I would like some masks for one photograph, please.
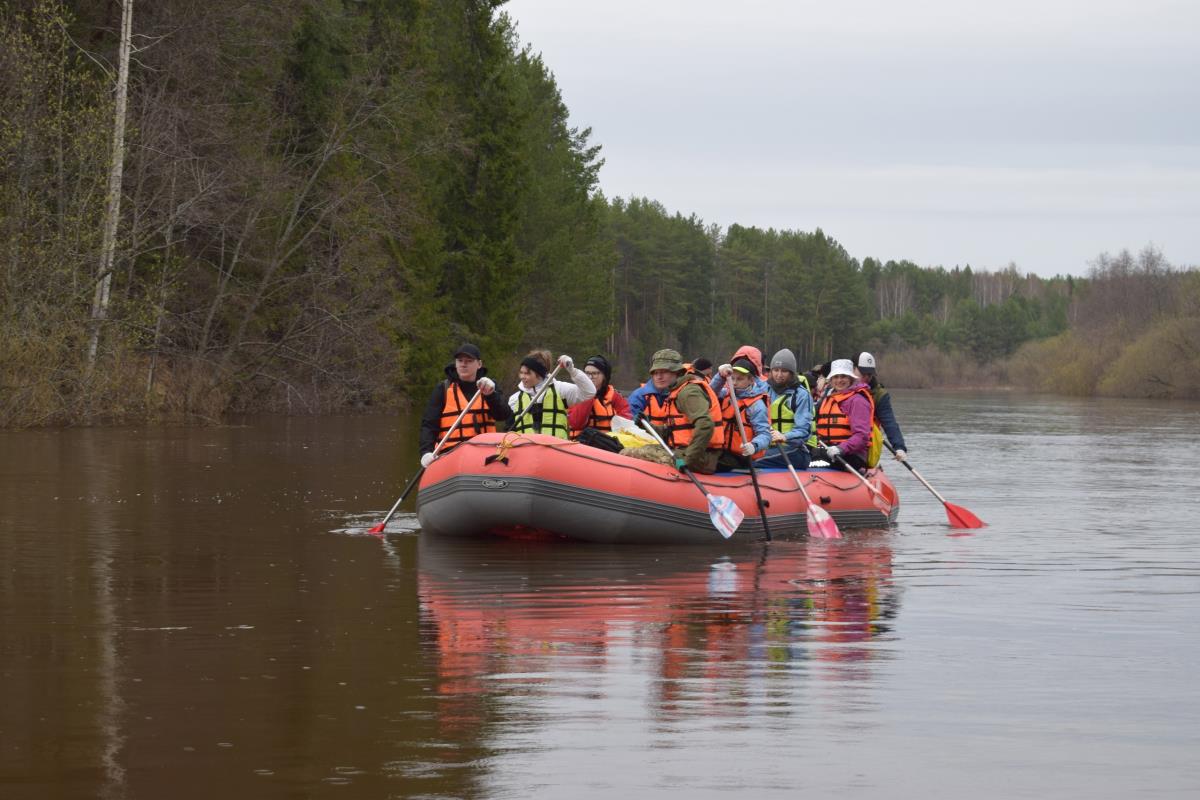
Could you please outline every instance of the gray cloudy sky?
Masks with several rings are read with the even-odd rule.
[[[593,143],[603,145],[602,189],[609,197],[645,196],[710,223],[808,230],[820,227],[857,258],[910,259],[920,264],[1000,269],[1013,261],[1023,273],[1084,275],[1097,254],[1154,245],[1176,266],[1200,265],[1200,2],[1169,0],[994,0],[984,3],[971,0],[511,0],[503,8],[516,22],[521,41],[544,55],[578,127],[593,127]]]

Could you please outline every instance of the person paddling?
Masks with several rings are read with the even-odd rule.
[[[746,359],[753,367],[752,375],[757,393],[766,394],[768,390],[767,382],[763,377],[763,364],[761,352],[758,348],[750,345],[742,345],[730,358],[730,363],[721,364],[711,378],[710,385],[719,396],[723,395],[725,388],[726,377],[729,373],[732,363],[740,359]]]
[[[719,399],[702,377],[686,368],[678,351],[663,348],[654,354],[650,367],[651,383],[657,392],[666,392],[667,398],[663,411],[667,422],[654,427],[672,450],[676,468],[710,475],[716,469],[718,457],[725,444],[725,429]],[[621,454],[652,461],[661,461],[665,454],[659,444],[624,449]]]
[[[734,358],[731,365],[722,365],[720,376],[727,384],[721,399],[722,412],[725,423],[725,446],[719,462],[720,467],[728,469],[746,468],[757,454],[763,452],[770,445],[771,433],[766,402],[767,393],[761,388],[755,366],[747,357]],[[741,414],[742,426],[738,426],[735,414]],[[741,432],[743,427],[750,441],[743,440]]]
[[[853,361],[846,359],[838,359],[831,362],[828,378],[830,389],[821,401],[816,414],[815,429],[819,440],[826,445],[822,454],[832,465],[836,465],[838,456],[859,472],[867,470],[874,412],[874,401],[868,388],[855,374]]]
[[[487,377],[480,350],[474,344],[464,343],[454,352],[454,360],[444,368],[446,378],[435,386],[422,417],[419,438],[422,467],[428,467],[435,457],[434,449],[451,427],[464,408],[470,407],[457,427],[453,429],[438,454],[446,453],[463,442],[481,433],[495,432],[497,423],[509,420],[513,412],[504,402],[493,380]]]
[[[547,377],[553,364],[549,350],[536,350],[528,354],[522,361],[518,371],[519,385],[509,399],[509,407],[515,413],[513,426],[509,429],[518,432],[536,432],[555,436],[562,439],[569,439],[568,408],[592,399],[597,388],[586,374],[575,367],[570,355],[561,355],[558,360],[558,367],[567,370],[572,382],[552,380],[538,398],[537,393]]]
[[[872,354],[864,351],[859,355],[857,367],[859,373],[871,392],[874,402],[874,420],[882,429],[893,449],[895,459],[902,462],[907,459],[907,447],[892,406],[890,393],[878,379],[876,373],[876,361]]]
[[[768,386],[769,418],[771,430],[771,452],[757,463],[763,467],[786,467],[785,458],[796,469],[806,469],[811,460],[808,444],[817,444],[812,432],[814,405],[807,378],[797,374],[797,361],[791,350],[785,348],[777,352],[771,359]],[[782,455],[776,445],[782,446]]]

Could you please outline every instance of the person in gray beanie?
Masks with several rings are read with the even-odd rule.
[[[791,350],[785,348],[774,354],[769,363],[768,397],[771,432],[771,448],[758,464],[763,467],[785,467],[784,457],[797,469],[806,469],[811,461],[807,442],[812,437],[813,401],[806,377],[798,373],[797,361]],[[782,445],[783,455],[776,445]]]

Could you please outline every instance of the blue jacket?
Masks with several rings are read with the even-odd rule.
[[[755,452],[762,452],[770,446],[771,432],[768,409],[765,403],[757,402],[749,407],[747,415],[753,432],[752,441],[755,446]],[[737,393],[738,397],[751,396],[758,393],[758,386],[752,386],[743,391]]]
[[[893,409],[889,392],[879,383],[876,377],[872,375],[869,386],[875,401],[875,419],[882,429],[893,448],[907,451],[907,447]]]
[[[635,390],[628,396],[629,410],[632,419],[637,419],[638,415],[644,411],[648,402],[648,395],[657,394],[661,401],[665,402],[667,397],[670,393],[670,387],[662,391],[655,390],[653,380],[648,380]]]
[[[723,396],[725,381],[724,377],[718,373],[713,376],[710,381],[710,386],[719,397]],[[762,378],[756,376],[753,391],[755,393],[765,394],[769,392],[769,385],[767,381]]]
[[[786,401],[793,411],[795,419],[793,428],[784,435],[788,446],[802,446],[808,438],[812,430],[812,424],[814,409],[812,395],[798,381],[780,391],[776,390],[774,386],[768,383],[768,396],[771,406],[780,396],[788,396],[790,400]]]
[[[755,447],[755,452],[762,452],[770,446],[770,434],[771,430],[768,409],[766,403],[756,403],[749,407],[747,414],[753,433],[751,440]],[[737,393],[738,398],[762,394],[769,394],[769,384],[759,377],[754,384],[746,389]],[[710,381],[710,385],[719,397],[723,397],[727,391],[724,378],[718,374]]]

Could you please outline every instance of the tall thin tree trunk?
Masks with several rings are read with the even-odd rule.
[[[101,254],[91,313],[91,333],[89,345],[87,369],[90,375],[95,366],[102,325],[107,317],[117,229],[119,220],[125,146],[124,145],[133,5],[133,0],[122,0],[122,19],[117,86],[116,91],[111,161],[108,185]]]
[[[169,196],[170,217],[164,233],[165,245],[160,280],[150,363],[147,371],[146,392],[148,401],[153,389],[161,340],[162,329],[166,312],[167,290],[172,262],[176,195],[177,163],[172,163]]]

